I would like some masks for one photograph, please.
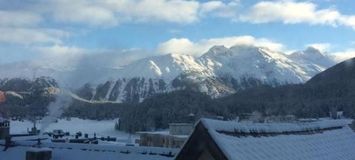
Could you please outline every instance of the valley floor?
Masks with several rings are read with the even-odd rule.
[[[80,132],[89,134],[89,137],[93,137],[94,132],[98,138],[108,136],[117,138],[117,141],[113,142],[108,142],[99,140],[99,144],[89,144],[67,143],[54,143],[50,141],[51,138],[46,135],[41,135],[40,138],[44,138],[39,146],[36,140],[39,136],[19,137],[13,137],[12,139],[14,146],[9,148],[4,152],[3,147],[5,144],[5,140],[0,140],[0,160],[12,160],[25,159],[27,151],[36,151],[48,150],[52,151],[52,160],[59,160],[63,159],[67,160],[82,159],[98,160],[105,159],[109,160],[113,159],[132,160],[171,160],[177,153],[179,149],[170,148],[148,147],[131,146],[137,137],[134,135],[132,136],[124,132],[118,131],[114,129],[116,120],[105,120],[101,121],[87,120],[76,118],[71,118],[70,120],[62,119],[58,120],[58,122],[50,124],[43,132],[50,132],[56,129],[61,129],[65,132],[70,132],[71,136],[66,138],[74,138],[75,133],[80,131]],[[34,126],[30,121],[10,121],[10,130],[11,134],[23,134],[27,133],[27,130]],[[36,126],[40,129],[41,127],[40,123]],[[128,146],[125,144],[131,144]]]
[[[50,132],[56,129],[61,129],[65,132],[70,132],[71,136],[78,132],[82,132],[83,134],[87,133],[91,138],[95,133],[97,137],[105,137],[109,136],[111,137],[115,137],[120,141],[126,141],[126,142],[130,141],[132,142],[138,137],[134,135],[128,135],[130,134],[124,132],[115,130],[115,128],[114,128],[116,120],[104,120],[100,121],[92,120],[87,120],[76,118],[71,118],[70,120],[64,119],[59,119],[58,122],[50,124],[47,128],[45,128],[43,132]],[[27,129],[31,129],[33,127],[33,123],[29,121],[10,121],[10,133],[13,134],[22,134],[27,133]],[[41,126],[40,121],[37,125],[37,129],[41,129]]]

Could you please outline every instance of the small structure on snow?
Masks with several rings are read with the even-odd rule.
[[[2,117],[1,116],[0,114],[0,139],[4,139],[10,135],[10,121]]]

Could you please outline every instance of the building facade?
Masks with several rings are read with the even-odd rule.
[[[170,123],[169,126],[169,134],[172,135],[187,135],[191,134],[192,130],[193,132],[193,126],[194,128],[193,124],[189,123]]]
[[[157,132],[139,132],[137,133],[141,136],[138,142],[140,146],[162,147],[173,148],[181,148],[188,137],[191,133],[193,129],[193,124],[187,123],[172,123],[170,124],[169,125],[169,131]]]

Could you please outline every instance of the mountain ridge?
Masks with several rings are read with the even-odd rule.
[[[229,48],[222,46],[214,46],[200,57],[194,57],[189,55],[175,54],[169,54],[150,57],[137,60],[125,65],[114,68],[106,68],[103,66],[82,65],[86,67],[72,68],[70,66],[68,70],[55,71],[55,69],[47,68],[42,69],[37,66],[33,70],[38,71],[34,74],[50,74],[67,88],[67,85],[76,90],[78,95],[83,95],[78,89],[83,86],[87,87],[85,93],[87,100],[121,102],[140,102],[144,99],[155,94],[188,88],[203,92],[215,98],[235,93],[241,90],[260,85],[268,85],[275,86],[287,84],[303,83],[314,75],[335,64],[330,58],[313,48],[308,48],[304,51],[300,51],[289,55],[261,47],[241,45],[237,45]],[[9,70],[0,70],[0,73],[12,73],[10,65]],[[318,54],[318,57],[311,59],[315,56],[303,56],[309,54]],[[22,66],[19,68],[26,68],[31,71],[31,67],[26,67]],[[319,58],[323,59],[324,63],[319,63]],[[71,83],[76,84],[71,86]]]

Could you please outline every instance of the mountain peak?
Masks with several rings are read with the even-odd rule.
[[[290,57],[295,58],[302,58],[312,60],[314,60],[328,58],[327,55],[326,55],[323,53],[318,49],[311,46],[310,46],[305,49],[306,50],[301,51],[297,51],[291,54]]]
[[[318,49],[314,47],[310,46],[306,48],[303,52],[303,53],[308,54],[317,54],[324,55],[324,53],[323,53]]]
[[[260,50],[263,49],[263,48],[252,45],[235,45],[229,48],[226,47],[222,45],[217,45],[212,47],[201,57],[223,57],[227,56],[227,57],[239,55],[243,55],[251,53],[255,54],[256,53],[261,53]]]
[[[235,45],[230,48],[230,49],[234,49],[235,51],[235,49],[244,50],[253,50],[260,49],[263,47],[259,47],[254,45],[249,45],[237,44],[239,45]]]
[[[227,48],[223,45],[215,45],[209,49],[211,50],[209,51],[221,51],[229,49]]]
[[[308,68],[313,68],[313,74],[315,74],[328,68],[334,65],[335,63],[330,57],[323,53],[318,49],[313,47],[308,47],[304,50],[295,52],[288,56],[288,57],[302,66],[308,66]]]
[[[205,56],[216,56],[222,54],[227,54],[227,53],[229,49],[227,48],[223,45],[216,45],[212,47],[204,54],[202,55]]]

